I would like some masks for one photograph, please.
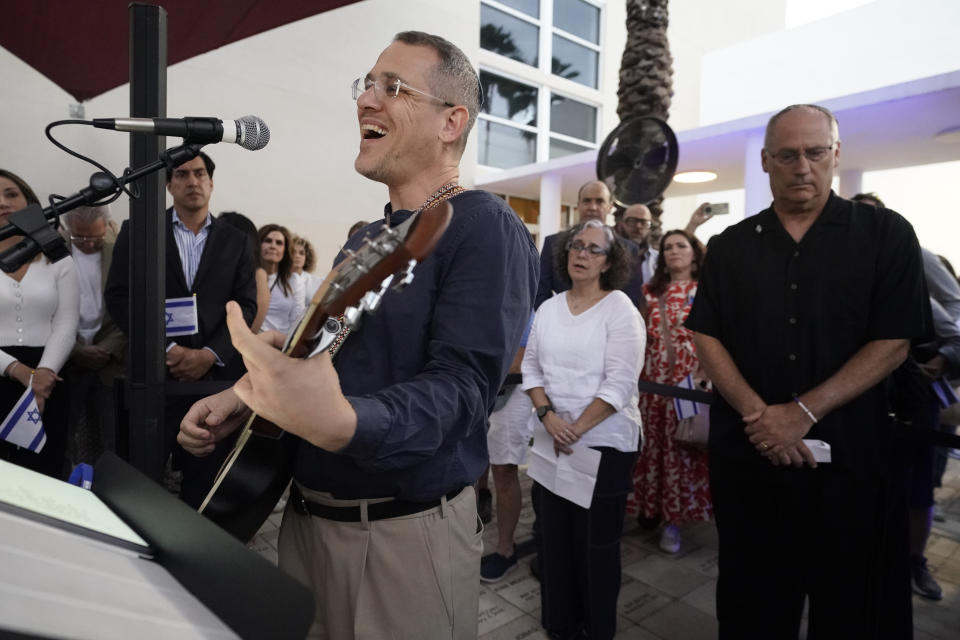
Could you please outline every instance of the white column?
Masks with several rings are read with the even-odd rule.
[[[538,224],[539,228],[538,249],[542,249],[543,241],[545,237],[560,231],[561,205],[561,191],[562,181],[560,176],[555,173],[548,173],[541,176],[540,183],[539,216]]]
[[[863,171],[860,169],[846,169],[839,172],[839,195],[845,198],[849,198],[857,194],[862,192],[862,185]]]
[[[767,174],[763,171],[761,161],[761,152],[763,148],[764,134],[761,129],[748,135],[746,142],[746,147],[744,163],[745,218],[753,215],[770,206],[772,199],[772,194],[769,187],[769,180]]]

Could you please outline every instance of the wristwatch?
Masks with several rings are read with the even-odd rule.
[[[536,412],[538,419],[542,422],[546,414],[551,411],[555,411],[554,407],[550,404],[547,404],[540,407],[537,407]]]

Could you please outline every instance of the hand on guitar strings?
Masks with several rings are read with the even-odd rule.
[[[183,418],[177,438],[178,443],[188,452],[199,457],[205,456],[213,452],[215,444],[234,431],[246,421],[251,411],[244,405],[231,388],[219,393],[202,399],[194,404]]]
[[[356,429],[356,412],[341,391],[338,376],[326,351],[308,359],[291,358],[264,340],[257,337],[248,327],[237,304],[231,301],[227,306],[227,323],[234,346],[243,358],[248,371],[233,387],[233,391],[240,400],[261,417],[317,446],[330,451],[340,450],[350,442]]]

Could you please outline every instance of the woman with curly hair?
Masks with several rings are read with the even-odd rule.
[[[261,327],[263,331],[273,330],[287,332],[295,325],[304,310],[304,301],[303,284],[298,276],[293,275],[290,247],[290,233],[285,227],[275,224],[266,224],[257,231],[260,244],[259,265],[266,273],[268,280],[268,289],[270,294],[268,310]]]
[[[572,288],[545,301],[538,309],[522,363],[523,385],[537,411],[532,418],[538,437],[551,437],[556,455],[567,455],[585,446],[600,451],[601,459],[590,508],[583,508],[535,483],[532,492],[539,507],[542,623],[548,632],[560,637],[612,638],[616,629],[616,609],[621,577],[620,544],[626,499],[632,488],[631,477],[640,441],[637,380],[643,360],[645,336],[642,318],[630,299],[619,289],[630,277],[630,255],[608,227],[595,219],[576,225],[559,245],[555,263]]]
[[[645,442],[634,473],[635,497],[641,523],[653,528],[660,521],[663,525],[659,546],[667,553],[676,553],[680,547],[679,525],[712,519],[706,451],[680,444],[673,439],[679,422],[673,398],[645,393],[640,395],[639,405],[645,429]],[[647,334],[645,364],[641,378],[653,382],[676,386],[691,375],[695,383],[706,383],[696,356],[692,332],[683,326],[692,305],[704,256],[703,247],[695,237],[683,230],[672,230],[662,236],[655,274],[643,288],[647,309]]]
[[[304,289],[304,305],[308,307],[313,297],[323,279],[313,274],[316,262],[315,251],[310,241],[301,236],[293,236],[291,245],[292,271],[302,280]]]

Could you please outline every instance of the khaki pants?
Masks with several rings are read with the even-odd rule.
[[[280,568],[313,590],[316,606],[315,620],[307,637],[334,640],[434,639],[473,640],[477,634],[482,526],[477,516],[474,490],[469,486],[450,501],[443,500],[438,507],[407,516],[374,521],[340,522],[296,513],[290,500],[284,513],[278,544]],[[335,506],[360,506],[365,518],[364,504],[383,500],[340,500],[300,487],[309,501]]]

